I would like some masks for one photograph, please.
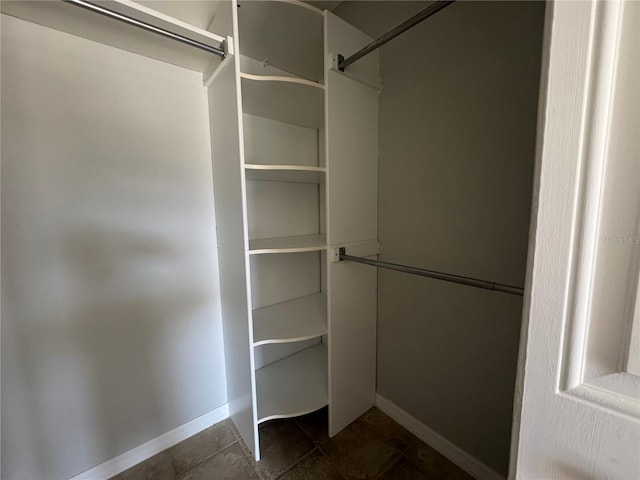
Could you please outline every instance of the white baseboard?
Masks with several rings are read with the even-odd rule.
[[[96,480],[107,479],[122,472],[164,450],[229,417],[228,403],[218,408],[151,440],[95,467],[73,477],[68,480]]]
[[[375,405],[383,412],[455,464],[478,480],[504,480],[504,477],[489,467],[436,432],[425,425],[417,419],[381,395],[376,393]]]

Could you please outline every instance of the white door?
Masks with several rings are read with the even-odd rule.
[[[640,373],[639,362],[640,299],[638,295],[640,247],[640,2],[633,0],[622,2],[558,1],[548,5],[545,69],[541,106],[533,222],[516,401],[510,477],[524,479],[640,479]]]

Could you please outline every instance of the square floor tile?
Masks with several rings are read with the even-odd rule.
[[[410,432],[385,414],[376,407],[372,407],[358,419],[363,422],[377,434],[388,439],[398,449],[403,450],[409,446],[421,441]]]
[[[328,439],[328,406],[309,414],[296,418],[295,421],[304,432],[315,444],[319,444],[327,439]]]
[[[224,449],[180,476],[178,480],[258,480],[260,479],[253,466],[246,456],[238,443],[235,443]]]
[[[333,465],[348,479],[370,479],[374,478],[397,457],[401,454],[386,438],[377,435],[361,421],[356,420],[333,438],[322,443],[320,447],[326,454]]]
[[[429,480],[433,478],[429,476],[421,471],[404,457],[401,457],[398,461],[380,475],[376,480]]]
[[[421,441],[411,446],[406,450],[405,455],[408,459],[422,471],[431,477],[436,479],[457,480],[474,480],[472,477],[434,449]]]
[[[111,478],[111,480],[172,480],[175,476],[170,454],[166,450],[158,454]]]
[[[258,472],[262,477],[270,480],[275,478],[297,462],[314,448],[313,444],[296,424],[293,420],[288,419],[286,420],[275,420],[269,421],[261,425],[259,430],[260,438],[260,442],[261,460],[255,464]]]
[[[235,442],[236,438],[231,426],[231,422],[229,419],[212,426],[169,449],[172,459],[175,472],[179,474],[185,471]]]
[[[326,456],[320,450],[316,449],[310,454],[281,476],[277,480],[343,480],[342,476],[330,463]]]

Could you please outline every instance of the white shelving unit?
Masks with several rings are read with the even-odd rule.
[[[326,276],[326,169],[324,156],[325,110],[325,86],[320,82],[323,78],[322,12],[299,2],[243,2],[238,12],[240,53],[243,57],[242,65],[251,70],[239,73],[245,158],[242,171],[244,177],[249,266],[247,273],[251,286],[251,303],[261,306],[249,311],[254,362],[255,402],[256,424],[272,419],[305,414],[328,405],[328,333],[326,284],[320,280]]]
[[[322,234],[308,235],[276,238],[258,239],[250,241],[249,253],[252,255],[259,254],[268,254],[289,253],[306,252],[326,250],[326,237]]]
[[[287,123],[315,129],[324,128],[324,85],[291,77],[263,76],[241,73],[243,112]]]
[[[322,167],[303,166],[293,165],[269,165],[245,164],[246,174],[247,180],[253,180],[279,182],[300,183],[323,184],[325,181],[326,168]]]
[[[240,13],[239,35],[242,42],[241,49],[244,55],[262,61],[268,60],[270,65],[313,81],[323,80],[323,19],[322,12],[313,6],[295,0],[273,1],[250,1],[239,1]]]
[[[366,85],[378,85],[377,53],[364,62],[365,70],[355,69],[357,80],[330,70],[329,53],[351,53],[372,40],[331,14],[294,0],[276,1],[250,1],[230,2],[229,14],[240,49],[233,64],[215,78],[210,87],[210,112],[212,120],[212,138],[215,202],[220,244],[222,299],[231,416],[247,445],[259,460],[260,444],[258,424],[273,419],[302,415],[329,405],[329,431],[332,436],[373,405],[375,390],[375,358],[376,270],[331,262],[327,249],[353,245],[358,254],[371,255],[377,251],[377,90]],[[233,117],[218,118],[218,108],[236,105]],[[374,146],[362,149],[362,142]],[[357,126],[364,114],[364,125]]]
[[[327,334],[326,309],[326,295],[322,293],[309,295],[259,309],[253,311],[254,333],[254,346],[276,343],[282,343],[302,341],[320,337]]]
[[[324,344],[320,343],[300,351],[279,361],[266,366],[256,371],[256,381],[258,394],[257,411],[258,423],[273,419],[297,416],[312,412],[328,404],[327,348]]]

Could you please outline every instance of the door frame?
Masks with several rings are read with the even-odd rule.
[[[544,33],[532,210],[519,358],[516,382],[509,479],[529,475],[561,477],[623,475],[640,471],[633,452],[640,447],[640,405],[636,398],[640,385],[640,377],[626,373],[616,349],[624,350],[627,318],[619,313],[632,314],[638,286],[621,283],[630,293],[624,292],[624,308],[611,300],[607,306],[610,316],[595,315],[593,306],[601,271],[596,268],[604,232],[600,230],[604,193],[609,181],[607,168],[618,144],[609,141],[618,133],[612,126],[621,109],[616,101],[620,53],[623,48],[623,29],[639,15],[633,2],[592,0],[580,2],[560,1],[547,4]],[[627,153],[637,151],[637,142],[624,144]],[[631,262],[638,262],[638,252],[629,248]],[[598,347],[597,359],[591,350]]]

